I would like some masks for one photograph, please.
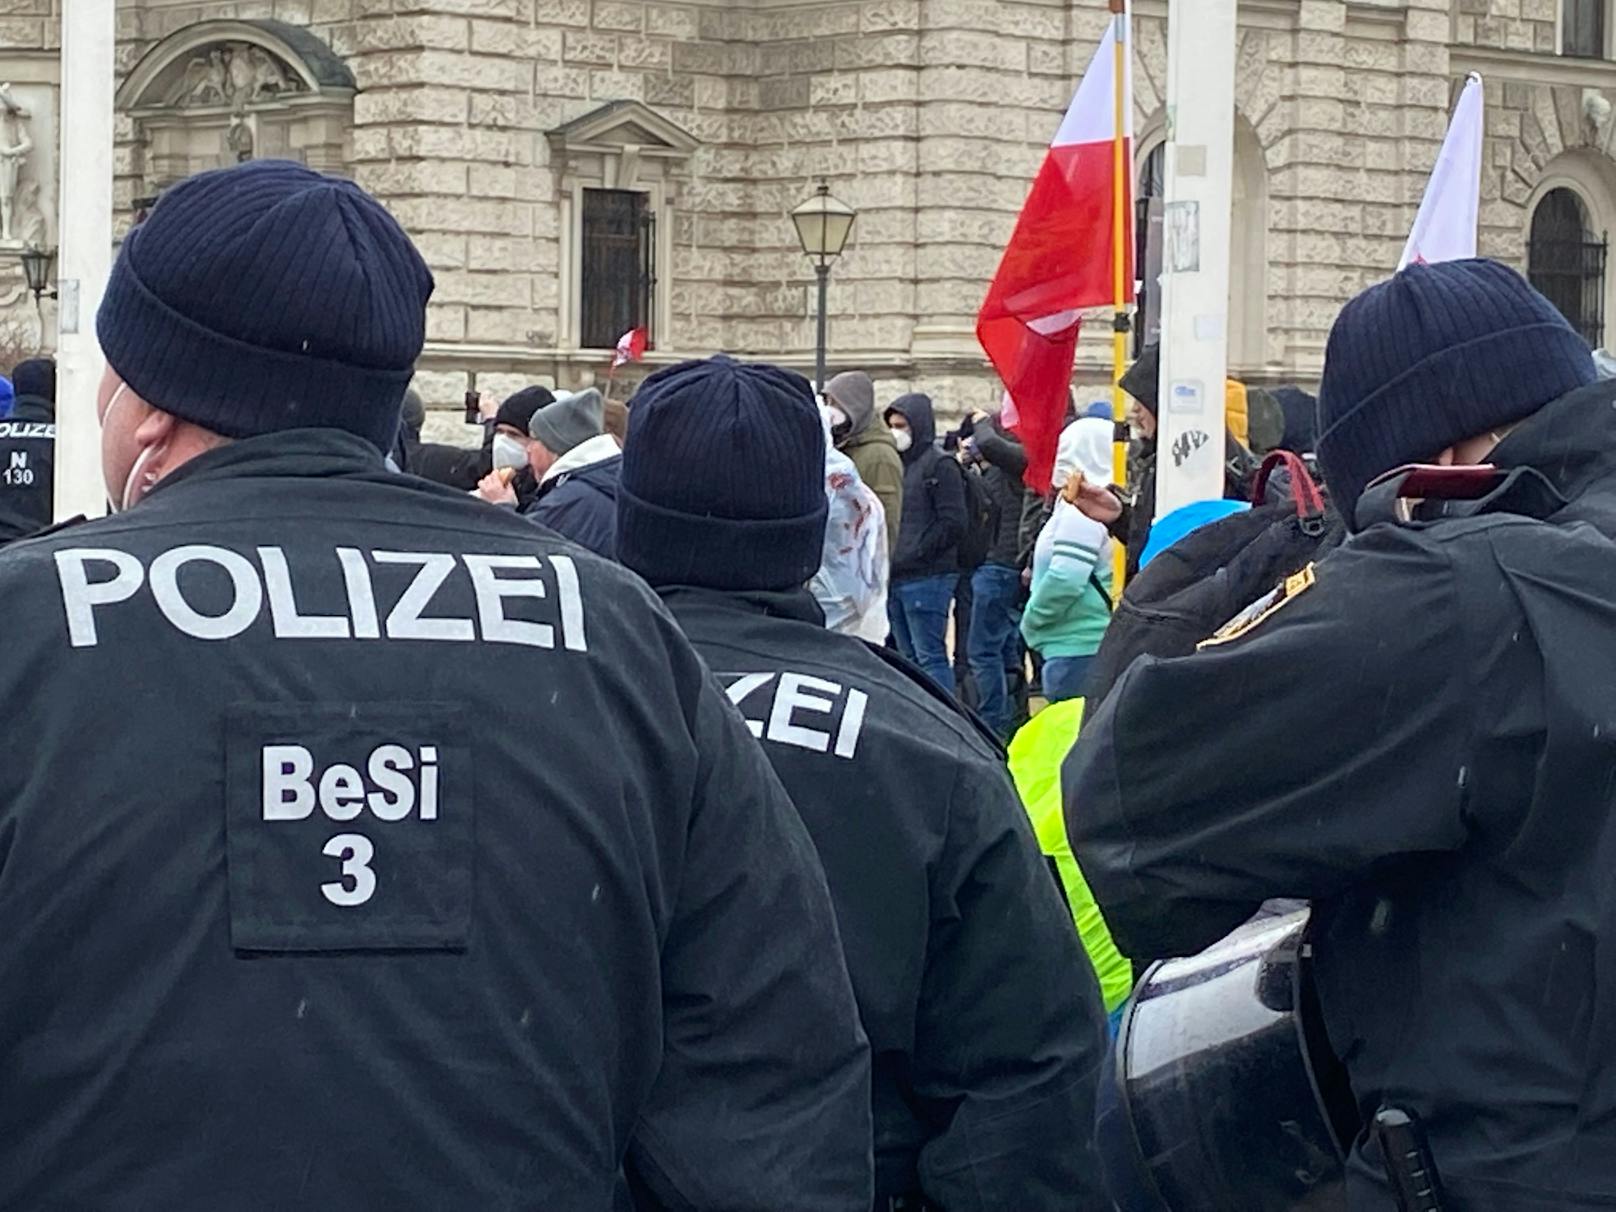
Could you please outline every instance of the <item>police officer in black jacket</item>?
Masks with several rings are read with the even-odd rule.
[[[825,531],[824,436],[808,382],[787,371],[717,358],[662,370],[641,385],[632,410],[618,505],[618,558],[652,583],[723,683],[791,794],[823,858],[860,1009],[874,1055],[876,1209],[1018,1210],[1105,1209],[1091,1144],[1095,1080],[1106,1032],[1095,980],[993,741],[913,667],[854,638],[829,632],[805,584],[820,564]]]
[[[1346,305],[1330,337],[1320,401],[1320,454],[1330,491],[1357,533],[1327,557],[1287,579],[1187,657],[1136,661],[1083,732],[1066,768],[1067,829],[1119,946],[1134,957],[1193,954],[1250,915],[1265,897],[1313,898],[1313,952],[1324,1021],[1366,1120],[1383,1104],[1413,1111],[1423,1122],[1452,1207],[1471,1212],[1587,1212],[1616,1204],[1616,881],[1616,384],[1597,383],[1589,349],[1549,303],[1512,270],[1491,261],[1409,267]],[[1348,1163],[1353,1212],[1394,1208],[1375,1145],[1364,1135]],[[1368,486],[1375,478],[1413,461],[1453,465]]]
[[[53,516],[55,421],[55,363],[48,357],[20,362],[11,374],[16,398],[10,415],[0,423],[0,546],[48,527]]]
[[[0,653],[0,699],[13,704],[0,792],[0,1201],[5,1209],[572,1209],[649,1208],[849,1210],[870,1199],[868,1063],[828,895],[808,835],[741,722],[654,596],[620,569],[456,491],[384,472],[382,460],[422,338],[431,275],[393,219],[351,183],[263,160],[177,184],[123,244],[97,324],[109,369],[102,391],[103,457],[116,516],[19,543],[0,556],[0,606],[14,627]],[[511,716],[510,686],[522,686],[525,715]]]

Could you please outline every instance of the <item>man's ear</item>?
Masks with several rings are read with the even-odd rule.
[[[137,441],[144,448],[155,448],[164,444],[172,438],[178,421],[175,415],[151,408],[134,433]]]

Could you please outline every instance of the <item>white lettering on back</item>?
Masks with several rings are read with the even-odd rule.
[[[284,551],[278,547],[261,546],[257,548],[267,590],[274,633],[277,638],[327,638],[346,639],[350,635],[348,619],[343,616],[302,615],[298,611]]]
[[[819,697],[807,692],[814,691],[835,696],[843,689],[836,683],[808,675],[788,672],[782,674],[774,700],[766,734],[768,740],[794,745],[818,752],[827,752],[831,739],[830,734],[792,723],[793,714],[799,710],[829,714],[835,705],[835,697]]]
[[[469,571],[475,594],[482,637],[485,641],[522,644],[547,649],[555,647],[554,629],[550,624],[508,619],[504,613],[503,599],[510,597],[544,598],[547,594],[544,582],[535,578],[502,581],[496,574],[500,570],[524,570],[537,573],[542,570],[537,556],[514,556],[466,554],[461,557]]]
[[[257,571],[247,559],[236,552],[210,545],[185,545],[162,553],[152,561],[149,576],[152,595],[161,611],[176,628],[198,639],[219,640],[233,638],[247,629],[257,617],[262,606],[263,594]],[[196,611],[185,598],[178,586],[178,573],[187,563],[208,562],[222,568],[231,579],[234,597],[230,606],[222,615],[210,616]]]
[[[869,702],[868,693],[821,677],[783,670],[770,700],[766,721],[746,717],[746,724],[753,737],[850,760],[855,756]],[[775,679],[776,673],[723,674],[728,699],[745,714],[744,701]],[[827,717],[825,730],[811,727],[801,713],[818,713]],[[840,700],[842,712],[833,732],[829,728]]]
[[[144,570],[136,557],[123,551],[107,548],[75,548],[56,552],[55,559],[68,627],[70,643],[72,647],[94,647],[98,641],[94,613],[95,607],[129,600],[141,587],[145,578]],[[114,565],[116,573],[110,580],[92,582],[88,578],[85,566],[92,561]]]
[[[471,620],[454,618],[422,618],[422,612],[455,569],[455,557],[449,553],[372,551],[372,558],[377,564],[420,565],[415,577],[388,615],[385,631],[389,639],[409,639],[471,642],[476,638]]]

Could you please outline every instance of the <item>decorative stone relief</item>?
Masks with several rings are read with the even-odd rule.
[[[167,105],[177,108],[228,105],[239,113],[250,104],[308,90],[301,79],[261,47],[239,42],[216,45],[194,55],[186,65],[183,73],[169,90],[165,99]]]
[[[43,215],[39,208],[39,188],[37,178],[25,174],[34,145],[30,129],[31,111],[14,97],[9,83],[0,83],[0,245],[19,247],[26,243],[24,233],[27,228],[37,241],[43,236]]]

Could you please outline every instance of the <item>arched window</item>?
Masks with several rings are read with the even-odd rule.
[[[1539,201],[1532,217],[1528,244],[1528,278],[1553,303],[1594,348],[1602,345],[1607,245],[1605,238],[1590,230],[1587,209],[1581,197],[1571,189],[1562,187],[1549,190]]]
[[[1267,192],[1266,165],[1256,131],[1239,115],[1235,127],[1230,238],[1228,332],[1227,356],[1231,373],[1261,368],[1266,359],[1266,274]],[[1161,283],[1165,181],[1165,143],[1159,143],[1140,161],[1136,205],[1136,270],[1139,280],[1135,329],[1135,350],[1159,341],[1161,328]]]
[[[1136,272],[1140,283],[1136,296],[1134,356],[1145,346],[1159,341],[1161,325],[1161,301],[1160,280],[1163,242],[1162,235],[1163,198],[1165,193],[1165,143],[1160,143],[1146,155],[1141,169],[1136,200]]]

